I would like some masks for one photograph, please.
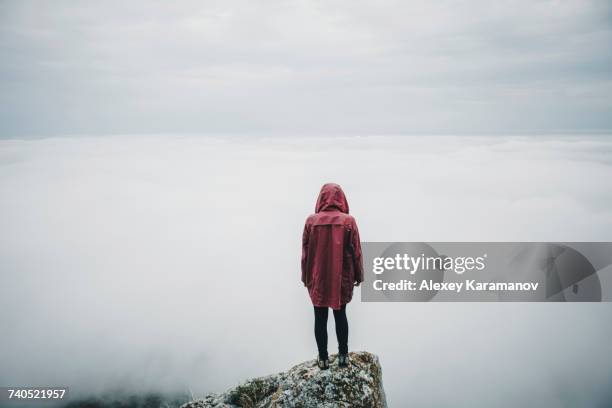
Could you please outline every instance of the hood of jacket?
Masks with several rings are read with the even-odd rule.
[[[315,208],[315,213],[318,213],[322,211],[327,211],[335,209],[347,214],[349,213],[349,206],[344,193],[340,185],[333,183],[328,183],[323,185],[320,191]]]

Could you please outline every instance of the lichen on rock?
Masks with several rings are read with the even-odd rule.
[[[339,368],[336,362],[336,355],[330,356],[330,370],[321,370],[317,367],[316,360],[310,360],[295,366],[285,372],[249,380],[244,383],[221,394],[209,394],[202,399],[184,404],[181,408],[290,408],[306,408],[315,407],[330,408],[343,407],[366,408],[386,408],[386,401],[382,381],[382,370],[377,356],[367,352],[351,352],[349,367]]]

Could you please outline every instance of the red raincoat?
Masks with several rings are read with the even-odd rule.
[[[316,203],[315,212],[307,218],[303,232],[301,265],[302,273],[302,281],[308,289],[313,305],[321,307],[331,307],[336,310],[340,309],[342,305],[350,302],[352,298],[354,283],[363,281],[363,269],[361,249],[359,234],[355,219],[349,213],[349,207],[344,193],[338,184],[328,183],[322,187]]]

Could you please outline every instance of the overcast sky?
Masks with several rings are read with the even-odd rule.
[[[42,1],[0,1],[0,137],[124,133],[277,133],[281,134],[480,133],[536,133],[608,131],[612,128],[612,7],[608,1],[511,1],[507,2],[353,1],[119,1],[90,2]]]

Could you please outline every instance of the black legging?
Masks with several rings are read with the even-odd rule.
[[[317,344],[320,359],[327,359],[328,357],[327,345],[328,341],[327,329],[328,311],[328,307],[314,307],[315,321],[315,337]],[[341,306],[341,310],[333,310],[335,324],[336,334],[338,342],[339,354],[348,354],[348,323],[346,315],[346,304]]]

